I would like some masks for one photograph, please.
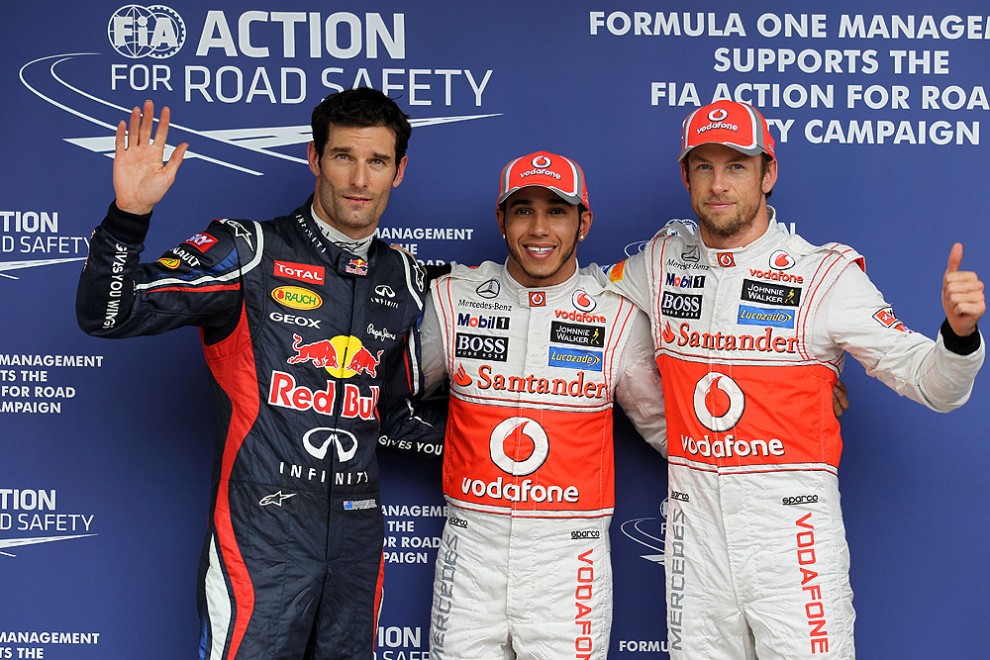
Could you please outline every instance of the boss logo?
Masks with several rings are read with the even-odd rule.
[[[678,318],[691,319],[700,319],[702,306],[702,296],[698,295],[673,293],[665,290],[662,297],[662,313],[667,316]]]
[[[505,362],[507,358],[508,339],[504,337],[495,337],[475,335],[466,333],[458,333],[455,338],[455,353],[457,357]]]

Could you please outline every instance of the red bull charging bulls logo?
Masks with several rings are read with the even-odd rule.
[[[380,350],[376,354],[372,354],[357,337],[340,335],[327,339],[321,339],[311,343],[303,343],[303,337],[294,333],[292,348],[296,353],[287,359],[287,363],[292,364],[312,362],[314,366],[325,369],[336,378],[349,378],[363,372],[374,378],[377,374],[376,370],[384,351]]]

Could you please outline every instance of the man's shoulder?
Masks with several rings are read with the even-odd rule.
[[[793,232],[786,232],[785,248],[797,258],[818,261],[830,259],[837,259],[848,264],[854,264],[865,271],[865,258],[855,249],[849,245],[837,242],[828,242],[820,244],[811,243],[802,236]]]

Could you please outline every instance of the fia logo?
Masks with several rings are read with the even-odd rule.
[[[157,59],[164,59],[174,55],[181,49],[186,37],[185,25],[180,15],[170,8],[162,5],[150,5],[146,7],[132,4],[121,7],[111,16],[108,26],[108,37],[113,48],[122,56],[133,59],[149,57]]]

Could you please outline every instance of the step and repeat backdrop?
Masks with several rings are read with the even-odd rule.
[[[990,278],[990,212],[986,203],[990,134],[990,11],[982,0],[931,3],[767,1],[755,4],[698,0],[585,2],[285,1],[176,0],[163,4],[8,0],[0,10],[0,150],[0,599],[0,658],[172,660],[197,656],[196,569],[206,523],[215,423],[199,337],[195,329],[121,342],[83,336],[74,319],[75,286],[92,232],[112,198],[111,163],[116,123],[147,98],[172,108],[171,144],[191,144],[174,188],[156,210],[145,256],[149,261],[218,217],[268,218],[289,212],[313,191],[306,159],[310,110],[326,94],[357,86],[374,86],[395,97],[414,123],[405,180],[393,194],[379,233],[430,264],[504,258],[494,216],[498,172],[511,157],[542,148],[570,155],[585,167],[596,222],[579,255],[583,262],[613,263],[630,254],[669,220],[693,217],[676,161],[681,119],[694,108],[722,97],[750,102],[763,109],[776,139],[781,174],[772,201],[784,223],[813,242],[842,241],[866,255],[868,271],[908,327],[932,336],[941,322],[940,284],[951,243],[965,243],[964,267]],[[844,373],[853,405],[842,420],[846,448],[840,473],[856,596],[859,654],[865,658],[984,658],[990,645],[987,499],[990,443],[985,423],[990,384],[984,372],[968,405],[953,414],[938,415],[895,395],[850,361]],[[610,658],[667,658],[664,613],[665,464],[621,418],[617,430],[617,511],[611,528],[615,574],[615,613]],[[377,642],[378,659],[427,659],[433,563],[444,518],[437,459],[382,456],[387,535],[385,595]]]

